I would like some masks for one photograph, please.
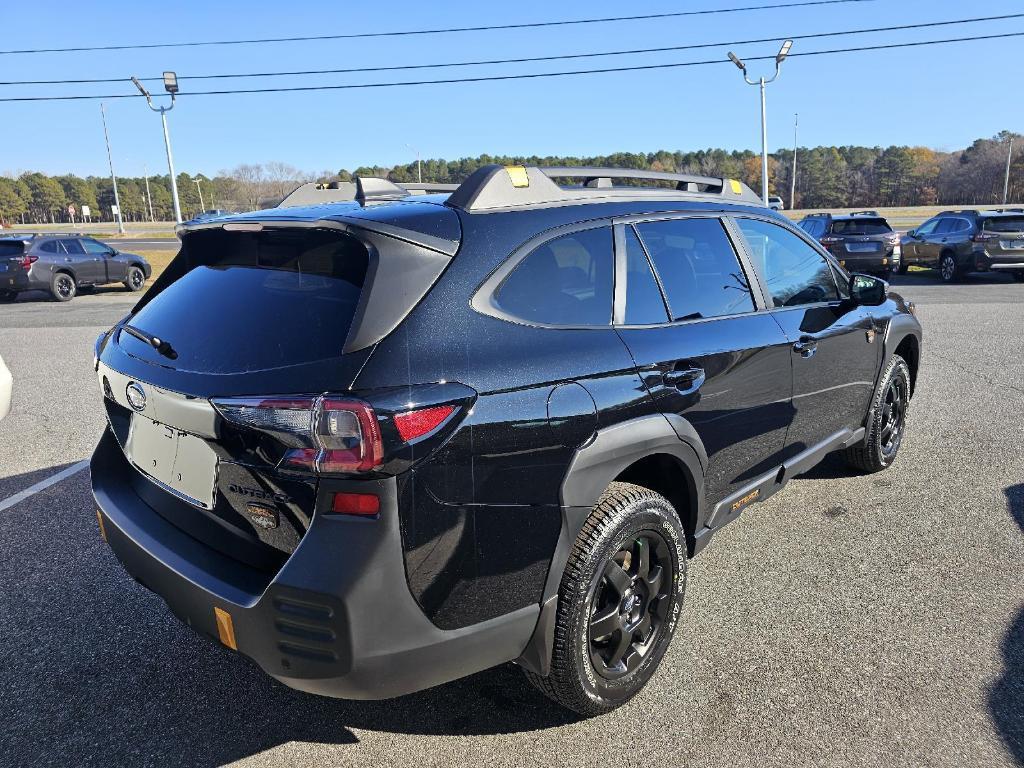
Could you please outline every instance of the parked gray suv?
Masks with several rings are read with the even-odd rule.
[[[1014,209],[944,211],[906,234],[902,241],[903,260],[900,271],[913,264],[936,268],[944,282],[954,282],[968,272],[994,271],[1007,273],[1019,281],[1024,281],[1024,209]]]
[[[56,301],[70,301],[81,288],[121,282],[129,291],[140,291],[151,274],[151,265],[140,255],[121,252],[90,237],[63,235],[55,236],[24,234],[0,238],[0,300],[13,300],[19,292],[35,290],[49,292]]]

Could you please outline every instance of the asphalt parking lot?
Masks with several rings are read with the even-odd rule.
[[[235,761],[250,765],[505,765],[510,764],[792,766],[850,765],[1009,766],[1024,762],[1024,329],[1024,284],[977,276],[953,288],[916,274],[895,280],[897,290],[917,302],[925,333],[924,356],[906,440],[896,467],[875,476],[858,476],[832,458],[724,530],[692,565],[684,620],[657,679],[628,706],[607,717],[580,721],[546,702],[511,665],[391,702],[345,702],[298,694],[272,681],[248,661],[204,640],[176,621],[158,599],[127,576],[99,538],[85,470],[12,504],[10,497],[88,457],[104,423],[90,363],[94,337],[126,312],[137,297],[105,289],[63,305],[30,296],[0,308],[0,352],[16,377],[14,408],[0,427],[0,632],[6,651],[0,674],[5,725],[0,731],[0,763],[12,765],[217,765]]]

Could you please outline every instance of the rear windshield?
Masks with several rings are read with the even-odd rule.
[[[365,281],[368,259],[366,248],[355,238],[324,230],[291,230],[254,233],[196,233],[181,257],[197,265],[154,297],[128,322],[131,326],[170,343],[174,357],[160,354],[138,338],[122,332],[118,341],[130,355],[181,370],[211,373],[241,373],[313,362],[340,356]]]
[[[832,233],[838,235],[874,235],[892,232],[891,228],[884,218],[859,217],[854,219],[840,220],[834,220],[832,226]]]
[[[20,241],[6,241],[0,240],[0,257],[6,257],[24,254],[24,243]]]
[[[998,232],[1024,232],[1024,216],[1012,216],[986,219],[984,220],[983,229],[987,231]]]

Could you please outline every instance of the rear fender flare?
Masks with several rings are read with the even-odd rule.
[[[592,441],[575,452],[562,485],[561,494],[562,526],[549,568],[541,603],[541,611],[534,634],[517,663],[542,676],[549,675],[559,588],[571,549],[585,521],[609,484],[630,465],[646,457],[658,454],[667,454],[677,459],[692,478],[691,503],[696,513],[695,531],[703,527],[705,518],[704,477],[707,466],[707,454],[702,442],[691,424],[679,415],[653,414],[627,421],[599,430]]]

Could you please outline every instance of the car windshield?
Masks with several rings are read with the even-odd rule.
[[[1024,232],[1024,216],[1005,217],[993,218],[984,220],[983,230],[995,232]]]
[[[833,221],[832,234],[839,235],[876,235],[892,232],[891,228],[884,218],[859,218]]]

